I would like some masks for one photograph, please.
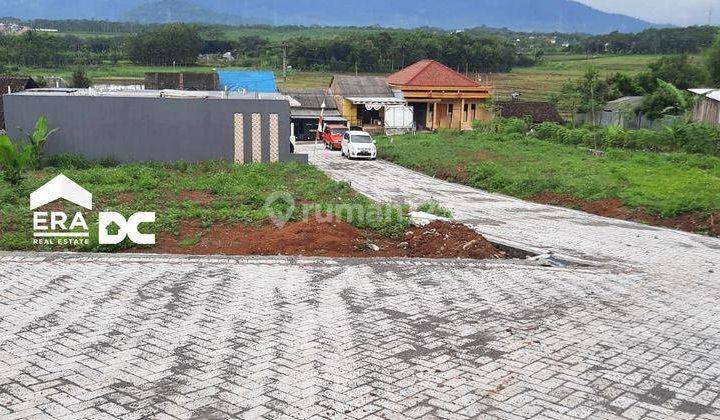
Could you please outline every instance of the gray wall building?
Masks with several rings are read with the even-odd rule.
[[[40,116],[46,116],[50,127],[57,129],[46,144],[45,154],[75,153],[93,159],[110,157],[122,162],[157,161],[161,162],[180,161],[192,162],[217,159],[240,163],[298,160],[305,163],[308,156],[290,154],[290,127],[289,104],[286,98],[277,94],[248,94],[216,92],[145,91],[131,92],[100,92],[92,90],[59,89],[37,89],[3,96],[8,132],[11,138],[22,138],[20,130],[30,131]]]

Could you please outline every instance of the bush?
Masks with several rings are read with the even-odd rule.
[[[690,153],[699,153],[720,156],[720,128],[700,123],[693,123],[679,122],[656,130],[627,130],[617,126],[612,126],[601,128],[568,128],[552,123],[544,123],[537,126],[534,131],[534,136],[538,139],[560,143],[584,146],[596,148],[608,147],[659,152],[669,152],[678,151]]]
[[[472,125],[475,130],[487,133],[506,134],[524,134],[528,132],[530,128],[530,124],[525,120],[517,118],[505,118],[497,117],[487,121],[478,121],[480,120],[473,121]]]
[[[89,88],[91,85],[91,81],[86,75],[85,71],[81,69],[75,69],[72,74],[71,83],[72,87],[77,88]]]
[[[22,145],[12,141],[7,135],[0,136],[0,169],[2,170],[3,178],[8,182],[13,185],[19,184],[27,170],[35,168],[39,163],[42,157],[42,150],[48,138],[55,131],[48,129],[47,119],[41,116],[37,121],[32,133],[26,135],[27,140],[26,144]]]
[[[427,202],[426,202],[417,207],[417,211],[428,213],[433,215],[450,219],[454,216],[451,211],[443,206],[436,200],[432,200]]]

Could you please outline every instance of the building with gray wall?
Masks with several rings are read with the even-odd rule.
[[[36,89],[3,96],[8,134],[15,139],[23,138],[21,131],[30,132],[39,117],[46,116],[50,127],[57,130],[46,143],[45,153],[49,155],[64,153],[80,154],[90,159],[112,158],[122,162],[156,161],[161,162],[184,161],[193,162],[216,159],[239,163],[297,160],[307,162],[307,156],[290,154],[290,121],[288,100],[280,94],[249,94],[218,92],[147,91],[125,92],[101,92],[91,89]]]

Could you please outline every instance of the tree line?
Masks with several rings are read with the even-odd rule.
[[[280,67],[283,51],[287,54],[288,64],[298,70],[310,70],[376,72],[391,72],[424,58],[435,59],[463,72],[505,72],[516,66],[533,65],[539,56],[519,53],[515,45],[498,37],[418,30],[402,31],[357,32],[346,36],[325,38],[294,37],[281,42],[255,36],[242,36],[235,40],[228,40],[202,26],[181,24],[145,26],[141,32],[109,37],[64,35],[29,32],[20,36],[0,36],[0,49],[6,53],[0,55],[0,64],[36,67],[60,67],[72,65],[88,65],[126,60],[143,65],[191,65],[196,63],[200,54],[217,54],[232,52],[239,60],[236,65],[259,67]],[[120,26],[114,29],[121,31],[128,28]]]
[[[606,35],[592,36],[580,39],[578,43],[570,47],[571,51],[578,53],[595,54],[609,53],[614,54],[694,54],[710,47],[714,39],[720,32],[720,28],[713,26],[692,26],[683,28],[650,29],[637,33],[626,33],[614,32]]]

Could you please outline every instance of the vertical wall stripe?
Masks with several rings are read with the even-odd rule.
[[[234,162],[242,164],[245,162],[244,153],[245,148],[244,145],[244,118],[243,114],[237,113],[234,116]]]
[[[279,161],[279,118],[278,114],[270,114],[269,122],[270,140],[270,162],[275,162]]]
[[[261,113],[252,113],[252,162],[262,162],[262,140]]]

